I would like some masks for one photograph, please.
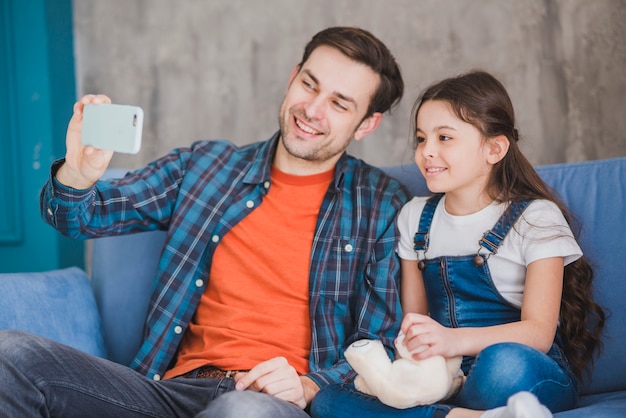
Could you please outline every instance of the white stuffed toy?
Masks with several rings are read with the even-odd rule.
[[[360,340],[351,344],[345,352],[346,359],[358,375],[355,380],[355,386],[359,391],[377,397],[382,403],[399,409],[403,409],[419,405],[432,404],[448,398],[459,390],[464,383],[465,377],[460,367],[463,357],[446,358],[439,356],[433,356],[424,360],[413,360],[409,352],[403,343],[404,336],[402,332],[394,342],[398,358],[392,363],[381,341],[377,340]]]

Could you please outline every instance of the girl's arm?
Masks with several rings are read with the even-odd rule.
[[[418,268],[417,260],[411,260],[401,259],[401,293],[400,291],[402,309],[404,314],[409,313],[418,313],[426,315],[428,312],[428,308],[426,295],[421,272]]]
[[[564,264],[563,257],[553,257],[535,261],[528,265],[521,314],[521,321],[502,325],[477,328],[445,328],[427,316],[416,314],[408,314],[404,319],[401,330],[406,334],[405,343],[411,351],[422,345],[427,344],[429,348],[412,356],[416,359],[422,359],[435,355],[450,357],[460,355],[474,356],[488,346],[502,342],[515,342],[527,345],[546,353],[552,345],[556,331],[559,314],[563,282],[563,274]]]
[[[521,319],[522,324],[527,325],[523,330],[524,334],[519,336],[524,340],[522,342],[543,352],[548,352],[555,338],[559,316],[563,284],[564,264],[563,256],[536,260],[528,265],[522,305]]]

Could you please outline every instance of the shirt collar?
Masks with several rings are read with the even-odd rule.
[[[277,131],[270,139],[261,144],[252,157],[252,163],[248,170],[244,179],[245,183],[260,184],[270,180],[270,169],[273,161],[280,135],[280,131]],[[339,190],[343,182],[344,175],[348,167],[348,156],[345,151],[335,165],[335,174],[333,184],[335,189]]]

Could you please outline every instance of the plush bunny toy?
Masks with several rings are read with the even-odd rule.
[[[445,399],[457,392],[464,383],[465,377],[460,368],[462,357],[446,358],[439,356],[434,356],[424,360],[414,360],[403,343],[404,335],[400,334],[394,342],[398,358],[393,363],[389,358],[382,343],[378,340],[360,340],[351,344],[345,352],[346,359],[358,375],[355,380],[355,386],[359,391],[377,397],[385,404],[399,409],[403,409],[419,405],[431,404]]]

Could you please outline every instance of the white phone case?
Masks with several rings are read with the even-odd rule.
[[[102,149],[112,150],[116,152],[134,154],[138,153],[141,147],[141,143],[143,122],[143,111],[139,106],[108,104],[89,104],[84,107],[82,129],[82,141],[83,145],[90,145]]]

